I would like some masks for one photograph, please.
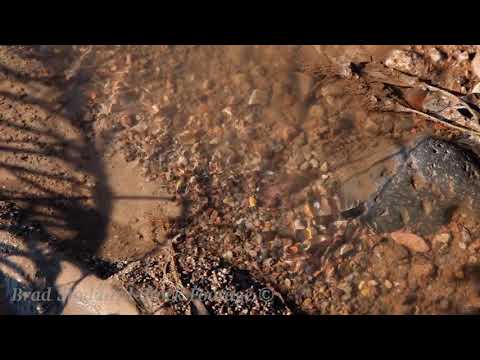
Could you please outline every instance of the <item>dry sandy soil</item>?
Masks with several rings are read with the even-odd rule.
[[[478,259],[480,246],[476,206],[466,206],[463,196],[450,196],[457,202],[440,202],[435,189],[417,193],[422,181],[422,164],[416,171],[400,171],[406,159],[399,157],[428,136],[460,144],[466,133],[435,122],[418,113],[400,112],[390,104],[400,96],[411,109],[422,110],[429,99],[425,92],[404,86],[396,88],[374,78],[375,71],[393,69],[461,96],[471,95],[480,79],[474,63],[477,46],[167,46],[0,46],[0,181],[2,232],[15,235],[20,243],[32,230],[42,234],[38,239],[103,278],[117,280],[130,294],[143,314],[423,314],[477,313],[480,308]],[[372,208],[375,196],[396,173],[410,185],[399,188],[411,201],[380,197],[387,208],[371,217],[357,216]],[[475,191],[476,182],[465,190],[460,183],[451,194]],[[465,161],[476,167],[475,155]]]

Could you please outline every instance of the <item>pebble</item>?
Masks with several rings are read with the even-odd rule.
[[[248,105],[252,106],[253,105],[259,105],[263,106],[267,105],[268,101],[268,94],[264,91],[263,90],[255,89],[252,93],[249,99],[248,104]]]
[[[299,169],[302,171],[306,171],[310,166],[310,163],[308,161],[304,162],[304,163],[300,165]]]
[[[379,127],[372,119],[368,118],[365,121],[364,128],[367,133],[373,135],[377,135],[379,131]]]
[[[232,197],[226,197],[225,199],[224,197],[223,203],[231,207],[235,206],[234,201]]]
[[[295,74],[297,89],[299,97],[302,101],[306,100],[310,94],[314,83],[314,78],[306,74],[297,72]]]
[[[222,112],[223,113],[230,117],[232,117],[233,113],[232,112],[231,107],[227,107],[223,109]]]
[[[294,225],[294,230],[305,230],[306,228],[305,222],[303,220],[297,219],[294,222],[293,227]]]
[[[309,218],[313,218],[315,217],[316,209],[317,209],[314,205],[309,203],[310,202],[306,202],[304,206],[304,211],[305,215]]]
[[[203,91],[204,90],[208,90],[212,88],[214,84],[212,80],[209,79],[205,80],[202,84]]]
[[[438,242],[442,244],[448,244],[451,238],[451,234],[449,233],[443,233],[436,235],[433,239],[434,242]]]
[[[472,70],[475,75],[480,78],[480,52],[477,52],[471,64]]]
[[[444,57],[443,53],[439,51],[439,50],[435,48],[431,48],[429,52],[429,56],[431,60],[435,63],[436,63],[443,59]]]
[[[463,227],[462,228],[461,233],[462,239],[465,244],[467,244],[471,243],[472,240],[470,232],[467,228]]]
[[[431,214],[433,209],[433,207],[431,201],[424,199],[426,200],[422,200],[422,207],[424,212],[427,216]]]
[[[224,259],[229,260],[231,260],[233,258],[233,254],[232,251],[228,250],[230,251],[227,251],[222,255]]]
[[[342,95],[345,93],[344,84],[343,82],[333,82],[331,83],[326,85],[321,88],[320,92],[322,96],[326,98],[329,97],[333,97]]]
[[[308,115],[310,119],[318,121],[324,122],[326,117],[326,112],[324,107],[320,105],[314,105],[310,107]]]
[[[329,215],[332,213],[332,208],[327,198],[323,197],[320,200],[320,205],[319,214],[320,216]]]
[[[362,280],[358,285],[358,289],[361,290],[363,289],[366,283],[366,282]]]
[[[345,301],[349,300],[351,297],[352,290],[352,286],[350,284],[346,283],[342,283],[338,285],[337,288],[344,292],[344,295],[342,296],[342,300]]]
[[[409,73],[416,75],[421,75],[425,71],[426,67],[424,62],[421,56],[411,51],[399,50],[397,49],[392,51],[385,61],[386,66],[397,70]]]
[[[388,280],[386,280],[384,281],[384,285],[387,289],[391,289],[393,286],[393,284]]]
[[[320,170],[320,171],[325,173],[326,172],[328,171],[328,164],[329,163],[325,162],[321,165]]]
[[[429,247],[425,240],[419,236],[412,233],[404,232],[401,231],[391,232],[392,239],[399,244],[404,246],[410,250],[416,252],[420,252],[420,253],[429,251]]]
[[[464,51],[462,52],[457,55],[457,59],[459,62],[463,62],[468,60],[469,59],[469,55],[468,52]]]
[[[302,307],[306,308],[310,308],[312,305],[312,300],[309,298],[308,298],[304,300],[302,304]]]
[[[349,244],[344,244],[340,249],[340,256],[343,256],[349,253],[354,249],[353,245]]]
[[[480,94],[480,83],[477,83],[473,88],[471,91],[472,94]]]
[[[467,245],[463,242],[459,242],[459,248],[463,250],[466,250],[467,249]]]
[[[316,168],[318,168],[318,164],[319,165],[317,160],[315,159],[311,159],[310,162],[311,167],[315,169]]]
[[[180,166],[186,166],[188,165],[188,161],[185,156],[180,156],[177,161],[177,164]]]

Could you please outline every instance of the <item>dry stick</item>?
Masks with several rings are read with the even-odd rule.
[[[473,110],[468,103],[463,100],[459,97],[448,91],[426,83],[425,82],[421,82],[423,86],[427,89],[432,91],[436,91],[440,92],[450,98],[454,99],[468,109],[474,118],[478,125],[479,119],[476,112],[476,111]]]
[[[477,112],[465,101],[451,92],[449,91],[427,83],[426,82],[411,75],[407,75],[397,70],[388,68],[391,71],[399,73],[399,76],[402,80],[397,81],[389,79],[388,76],[379,71],[375,72],[369,71],[367,69],[366,74],[374,78],[378,81],[388,85],[407,87],[418,87],[435,92],[439,92],[443,94],[448,98],[453,99],[467,109],[471,113],[476,124],[479,124],[479,120]],[[461,131],[470,132],[467,128],[459,127],[441,120],[423,112],[412,109],[399,104],[398,105],[402,107],[408,112],[412,112],[423,116],[433,121],[438,122]],[[480,135],[475,130],[471,129],[472,134]],[[320,50],[315,47],[320,54]]]
[[[402,112],[408,112],[417,114],[427,118],[428,119],[435,122],[439,123],[443,125],[469,134],[472,135],[480,136],[480,132],[470,129],[459,126],[437,118],[424,112],[416,110],[412,108],[397,103],[396,105],[401,111]]]

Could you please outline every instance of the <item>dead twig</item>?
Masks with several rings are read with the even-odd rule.
[[[429,114],[398,103],[396,103],[396,108],[401,111],[399,112],[404,112],[413,113],[424,117],[434,122],[439,123],[443,125],[471,135],[480,136],[480,132],[468,128],[453,124],[447,121],[438,118],[434,116]]]

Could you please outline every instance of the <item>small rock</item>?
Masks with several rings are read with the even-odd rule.
[[[439,309],[443,311],[447,311],[450,307],[450,301],[447,299],[442,299],[439,303]]]
[[[405,232],[399,231],[391,233],[392,239],[397,243],[404,246],[410,250],[416,252],[425,252],[429,251],[429,247],[425,240],[419,236],[412,233]]]
[[[480,52],[477,52],[471,64],[472,70],[475,75],[480,78]]]
[[[231,107],[227,107],[223,109],[222,112],[223,113],[230,117],[232,117],[233,114],[232,111]]]
[[[321,165],[320,170],[321,172],[326,173],[328,170],[328,164],[329,163],[325,162]]]
[[[305,213],[307,217],[311,218],[315,217],[316,207],[315,208],[314,204],[310,204],[309,202],[306,202],[304,206],[304,213]]]
[[[225,260],[229,261],[233,258],[233,254],[231,250],[224,252],[222,256]]]
[[[366,282],[362,280],[358,285],[358,289],[361,290],[364,288],[366,283],[364,283]]]
[[[474,241],[471,245],[470,243],[469,250],[469,251],[473,252],[477,252],[480,248],[480,240],[478,240]]]
[[[321,124],[325,124],[326,118],[326,111],[324,107],[320,105],[314,105],[310,107],[309,111],[308,116],[311,121],[316,123],[317,121],[321,123]]]
[[[186,166],[188,165],[188,161],[185,156],[180,156],[177,161],[177,164],[180,166]]]
[[[342,95],[345,93],[344,84],[345,83],[339,82],[333,82],[328,84],[327,84],[321,88],[320,92],[322,96],[326,98],[329,97],[333,97]]]
[[[434,242],[438,242],[444,245],[448,244],[451,238],[451,234],[449,233],[443,233],[436,235],[433,239]]]
[[[422,75],[426,69],[426,66],[421,56],[411,51],[399,50],[397,49],[392,51],[385,61],[385,66],[401,71],[415,75]]]
[[[304,300],[302,304],[302,307],[307,308],[311,308],[312,306],[312,300],[309,298],[308,298]]]
[[[387,289],[391,289],[393,286],[393,284],[388,280],[386,280],[384,281],[384,285]]]
[[[378,284],[378,282],[374,280],[370,280],[369,282],[368,280],[368,285],[372,287],[376,287]]]
[[[299,219],[296,219],[293,224],[294,230],[304,230],[306,229],[306,225],[304,221]]]
[[[302,171],[306,171],[310,166],[310,163],[308,161],[304,162],[304,163],[300,165],[299,169]]]
[[[252,93],[249,99],[248,104],[248,105],[252,106],[253,105],[259,105],[263,106],[267,105],[268,101],[268,94],[264,91],[263,90],[255,89]]]
[[[364,128],[367,133],[373,135],[377,135],[379,131],[379,127],[371,118],[367,118],[365,121]]]
[[[342,296],[342,300],[347,301],[351,298],[352,288],[352,287],[350,284],[346,283],[342,283],[338,285],[337,288],[344,292],[344,295]]]
[[[462,51],[464,52],[459,53],[456,57],[459,62],[464,62],[468,60],[469,59],[469,55],[467,51]]]
[[[467,228],[463,227],[462,227],[461,231],[462,241],[466,244],[470,244],[472,240],[470,232]]]
[[[456,270],[454,274],[455,278],[461,280],[465,278],[465,275],[463,271],[461,270]]]
[[[339,65],[339,67],[338,71],[340,76],[344,78],[351,78],[353,75],[352,67],[352,63],[350,62],[344,62]]]
[[[291,280],[287,278],[284,280],[284,283],[286,288],[290,288],[291,286]]]
[[[474,94],[480,94],[480,83],[478,83],[472,88],[471,93]]]
[[[235,204],[233,198],[231,197],[226,197],[225,199],[224,197],[223,203],[231,207],[234,207]]]
[[[320,201],[320,205],[319,214],[321,216],[328,215],[332,214],[332,208],[327,198],[323,197],[322,197]]]
[[[467,245],[463,242],[459,242],[459,247],[461,250],[465,250],[467,249]]]
[[[422,207],[424,212],[427,216],[431,214],[433,209],[433,207],[431,201],[425,199],[423,200],[422,201]]]
[[[258,254],[259,253],[255,250],[252,250],[248,251],[248,253],[252,258],[256,258]]]
[[[436,63],[443,59],[444,58],[444,54],[437,49],[435,48],[431,48],[429,52],[430,59],[435,63]]]
[[[404,225],[408,225],[410,222],[410,215],[407,209],[402,207],[400,210],[400,214],[402,219],[402,221]]]
[[[339,251],[340,256],[343,256],[349,253],[354,249],[353,245],[349,244],[344,244],[340,249],[340,253]]]
[[[202,84],[202,88],[203,90],[207,90],[212,89],[214,84],[212,80],[209,79],[205,80]]]
[[[306,74],[297,72],[298,73],[295,73],[296,80],[296,84],[299,97],[302,101],[306,100],[310,94],[314,83],[314,78]]]

